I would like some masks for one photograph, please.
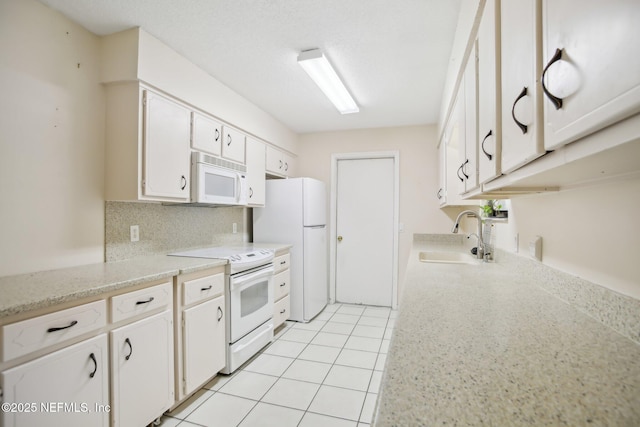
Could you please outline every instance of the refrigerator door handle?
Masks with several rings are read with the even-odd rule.
[[[305,226],[305,228],[314,229],[321,229],[326,227],[326,225],[317,225],[315,226]]]

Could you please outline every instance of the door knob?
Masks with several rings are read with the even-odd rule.
[[[343,239],[343,237],[342,236],[338,236],[337,239],[340,243]]]

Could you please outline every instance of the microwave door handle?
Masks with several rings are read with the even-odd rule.
[[[238,173],[236,173],[236,177],[235,178],[238,185],[236,185],[236,196],[235,194],[236,203],[239,203],[243,189],[242,188],[242,184],[241,175]]]

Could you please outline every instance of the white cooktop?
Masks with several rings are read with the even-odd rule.
[[[220,246],[194,249],[185,251],[175,252],[167,255],[173,256],[214,259],[225,259],[229,261],[230,269],[232,274],[238,272],[250,269],[270,262],[274,256],[274,251],[270,249],[257,249],[250,245],[243,246]]]

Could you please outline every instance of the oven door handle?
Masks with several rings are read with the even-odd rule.
[[[269,268],[259,270],[252,273],[245,275],[240,276],[242,277],[233,277],[230,282],[231,282],[231,289],[235,290],[243,286],[245,283],[250,282],[263,277],[268,277],[273,275],[274,270],[273,266],[267,267]]]
[[[268,328],[260,333],[248,342],[235,348],[234,351],[240,353],[245,348],[252,346],[252,344],[256,341],[261,340],[264,335],[269,333],[273,328],[273,323],[270,323]]]

